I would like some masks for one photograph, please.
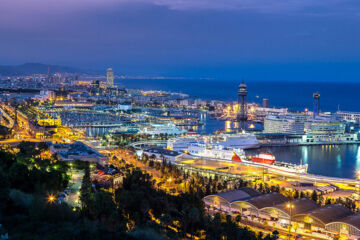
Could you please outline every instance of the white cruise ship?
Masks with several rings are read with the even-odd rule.
[[[260,146],[260,145],[254,134],[248,133],[243,133],[223,133],[221,134],[208,136],[204,137],[204,141],[207,142],[218,145],[221,145],[225,147],[246,149],[255,148],[261,147]]]
[[[250,158],[246,157],[243,149],[237,148],[227,148],[220,145],[205,144],[199,143],[189,145],[186,153],[195,157],[199,157],[215,161],[226,161],[237,162],[238,164],[242,164],[250,166],[257,167],[265,168],[273,170],[277,172],[294,173],[307,173],[308,165],[297,165],[289,163],[276,161],[275,156],[269,153],[262,153],[257,155]]]
[[[191,143],[199,142],[203,142],[208,144],[219,145],[224,147],[233,148],[248,149],[253,148],[257,148],[260,146],[258,141],[255,136],[255,135],[247,133],[242,133],[230,134],[222,133],[224,134],[208,135],[189,135],[173,138],[168,140],[167,144],[167,148],[171,150],[182,151],[180,150],[185,150],[189,147]]]
[[[220,145],[215,145],[200,143],[196,143],[190,145],[187,150],[187,153],[194,156],[209,158],[210,158],[233,161],[235,159],[246,157],[243,149],[237,148],[227,148]]]
[[[168,140],[167,143],[167,149],[177,151],[182,151],[187,150],[190,145],[190,144],[195,143],[198,141],[198,138],[193,136],[184,136],[180,137],[176,137]]]
[[[186,131],[179,128],[174,124],[173,123],[169,123],[167,124],[152,124],[148,126],[146,126],[139,131],[139,134],[160,135],[160,134],[177,135],[184,134]]]

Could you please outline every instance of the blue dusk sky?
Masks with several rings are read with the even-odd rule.
[[[0,0],[0,65],[21,64],[27,62],[38,62],[101,70],[111,65],[117,74],[135,75],[193,77],[228,79],[316,81],[358,81],[360,77],[360,0],[354,0]]]

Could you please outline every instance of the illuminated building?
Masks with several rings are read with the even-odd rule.
[[[101,165],[103,165],[107,164],[108,158],[108,157],[100,153],[94,149],[81,142],[77,141],[72,144],[53,144],[50,146],[50,150],[52,154],[57,154],[59,157],[61,161],[73,161],[77,160],[97,163]]]
[[[289,115],[269,115],[265,118],[264,123],[264,133],[289,134],[297,134],[301,135],[304,134],[304,120],[307,120],[302,118],[303,115],[287,114]]]
[[[101,91],[100,85],[100,81],[98,80],[93,80],[92,82],[91,80],[90,94],[93,95],[100,95]]]
[[[108,68],[106,72],[106,81],[107,87],[112,88],[114,87],[114,73],[112,68]]]
[[[90,102],[81,102],[65,101],[57,101],[54,105],[54,106],[59,107],[91,107],[95,105],[94,103]]]
[[[263,107],[264,108],[268,108],[269,106],[269,99],[265,98],[263,98],[262,108]]]
[[[318,115],[319,117],[320,105],[320,93],[316,93],[318,92],[314,93],[313,94],[313,114],[314,120]]]
[[[98,80],[94,80],[92,81],[91,82],[91,88],[97,89],[100,88],[100,81]]]
[[[323,206],[317,205],[314,201],[304,198],[291,200],[278,193],[261,194],[254,189],[244,188],[238,190],[223,192],[206,196],[203,200],[206,209],[210,210],[219,210],[224,211],[230,214],[241,214],[244,218],[255,217],[261,219],[264,226],[266,221],[267,225],[279,228],[287,228],[289,225],[294,227],[295,230],[305,231],[311,234],[315,233],[320,238],[332,238],[336,236],[340,236],[344,239],[358,239],[360,236],[360,213],[354,213],[346,207],[336,204],[330,204]]]
[[[59,126],[57,127],[61,126],[61,121],[60,117],[56,118],[38,118],[37,121],[38,125],[43,126]]]
[[[91,82],[89,81],[77,81],[76,85],[79,86],[90,86],[91,84]]]
[[[308,115],[302,114],[290,114],[286,115],[281,115],[275,116],[271,115],[267,116],[264,122],[264,126],[263,137],[267,135],[273,138],[276,134],[286,142],[283,143],[291,143],[285,141],[290,141],[289,136],[298,137],[291,140],[292,142],[303,143],[323,143],[321,144],[350,142],[357,141],[357,134],[345,133],[346,124],[334,115],[329,115],[317,116],[316,119]]]
[[[337,111],[336,114],[338,116],[342,119],[348,122],[359,123],[360,123],[360,112],[356,112],[342,111]]]
[[[55,92],[54,91],[42,90],[41,90],[39,94],[36,95],[32,98],[35,100],[41,101],[52,100],[56,98]]]

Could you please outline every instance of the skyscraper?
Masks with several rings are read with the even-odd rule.
[[[108,68],[106,72],[106,84],[108,88],[113,88],[114,86],[114,73],[112,69],[113,68]]]
[[[265,98],[263,98],[263,102],[262,105],[264,108],[268,108],[269,106],[269,99]]]
[[[314,93],[313,94],[313,117],[315,118],[317,118],[315,117],[319,115],[320,107],[320,93],[316,92]]]
[[[243,82],[239,85],[238,90],[238,98],[239,110],[237,118],[237,120],[240,124],[239,128],[240,127],[243,130],[245,130],[246,126],[247,116],[247,93],[248,95],[247,89],[247,85]]]

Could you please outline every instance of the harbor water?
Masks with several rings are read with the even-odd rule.
[[[253,155],[262,152],[269,152],[275,155],[277,161],[299,164],[302,162],[304,164],[309,164],[308,173],[333,177],[348,178],[356,179],[356,170],[360,168],[360,145],[354,144],[349,144],[347,145],[323,145],[301,146],[273,147],[266,147],[254,150],[246,150],[246,155]]]
[[[312,93],[317,91],[321,93],[321,103],[320,107],[322,111],[336,111],[339,107],[341,110],[354,111],[360,111],[360,107],[358,103],[353,97],[358,95],[358,90],[360,87],[360,83],[341,83],[313,82],[309,83],[303,82],[275,82],[277,81],[266,82],[246,81],[249,93],[248,98],[249,102],[254,102],[261,103],[262,98],[269,98],[271,107],[287,107],[292,110],[303,110],[306,108],[312,109]],[[277,147],[270,147],[253,150],[247,150],[245,154],[254,154],[260,152],[270,152],[275,155],[277,160],[287,162],[299,164],[302,162],[309,165],[308,173],[344,178],[355,178],[356,169],[360,169],[360,145],[351,144],[349,145],[327,145],[305,146]],[[170,79],[121,79],[116,82],[127,88],[137,88],[151,90],[162,90],[186,93],[194,98],[213,99],[228,101],[236,101],[236,90],[240,81],[236,80],[223,81],[218,79],[210,80],[187,80],[189,84],[184,84],[185,80]],[[207,119],[204,125],[198,128],[198,132],[205,133],[211,133],[217,130],[225,130],[226,122]]]

